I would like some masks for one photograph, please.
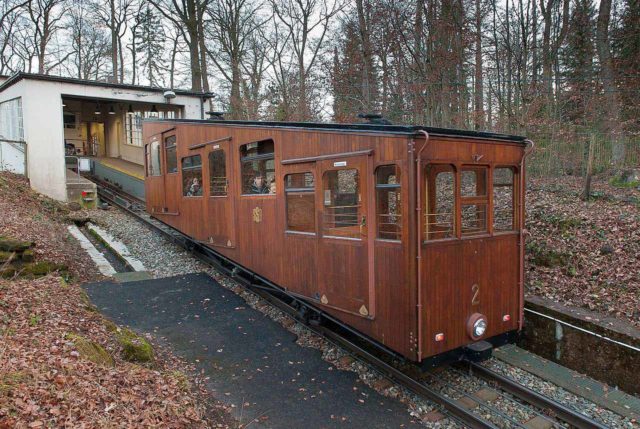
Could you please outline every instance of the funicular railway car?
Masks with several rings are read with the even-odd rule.
[[[264,278],[391,351],[424,365],[478,353],[513,340],[523,323],[524,161],[530,146],[523,137],[412,126],[357,124],[352,125],[231,121],[150,120],[144,123],[146,170],[146,209],[151,215]]]

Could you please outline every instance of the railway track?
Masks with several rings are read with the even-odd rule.
[[[147,214],[143,202],[126,194],[112,185],[92,178],[98,184],[98,193],[101,199],[122,209],[144,224],[159,232],[173,242],[191,252],[200,259],[220,271],[284,312],[304,323],[312,331],[344,349],[358,359],[366,362],[383,376],[416,394],[438,405],[444,414],[466,427],[473,428],[517,428],[534,429],[556,427],[573,427],[581,429],[603,429],[608,427],[573,409],[551,399],[479,364],[470,362],[461,362],[450,369],[456,377],[473,379],[475,384],[481,386],[482,395],[477,391],[467,391],[454,382],[445,380],[436,373],[424,373],[419,377],[414,377],[381,357],[380,351],[366,347],[355,337],[351,337],[348,328],[327,317],[320,324],[318,318],[308,317],[312,308],[283,289],[249,271],[197,241],[190,238]],[[528,408],[524,418],[510,415],[501,404],[513,402],[517,406]]]

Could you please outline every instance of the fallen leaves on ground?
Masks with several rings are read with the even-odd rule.
[[[54,427],[120,428],[143,427],[197,428],[237,426],[224,406],[213,400],[193,366],[188,366],[163,347],[154,344],[156,359],[152,364],[138,365],[122,360],[120,346],[113,334],[114,325],[96,311],[76,281],[95,280],[101,278],[94,264],[67,231],[69,213],[67,206],[33,192],[25,178],[9,173],[0,173],[0,234],[35,242],[36,260],[46,260],[64,264],[68,267],[74,281],[69,283],[55,273],[36,279],[0,279],[0,429]],[[86,339],[85,344],[95,344],[94,350],[105,351],[113,358],[90,361],[87,354],[91,347],[79,347],[78,338]]]
[[[640,191],[635,188],[618,188],[610,185],[606,178],[595,178],[592,190],[594,197],[589,201],[579,200],[583,180],[573,177],[530,180],[527,192],[527,228],[531,234],[527,239],[526,274],[527,294],[546,297],[562,304],[582,307],[630,322],[640,328]],[[555,252],[560,262],[546,267],[535,257],[549,251]]]

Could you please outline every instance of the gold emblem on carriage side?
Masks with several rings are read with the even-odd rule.
[[[262,209],[259,207],[255,207],[253,210],[253,221],[256,223],[260,223],[262,220]]]

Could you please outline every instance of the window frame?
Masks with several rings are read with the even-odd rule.
[[[364,212],[367,213],[367,206],[362,204],[362,184],[367,180],[366,176],[362,174],[362,169],[357,166],[350,166],[342,168],[330,168],[322,170],[321,181],[321,191],[319,195],[319,200],[321,204],[319,227],[323,238],[347,240],[362,242],[363,240],[362,235],[351,234],[343,235],[328,234],[327,232],[341,228],[339,227],[327,227],[325,222],[326,208],[326,191],[327,175],[335,172],[337,176],[341,171],[355,171],[357,179],[358,186],[356,194],[358,199],[358,204],[352,207],[356,207],[356,221],[355,225],[348,225],[343,227],[348,228],[359,226]],[[369,229],[366,230],[368,235]]]
[[[221,147],[217,147],[207,153],[207,157],[206,157],[208,164],[207,163],[208,170],[208,195],[206,195],[210,198],[227,198],[229,195],[229,176],[228,169],[227,154],[226,149]],[[212,195],[212,185],[211,187],[212,169],[211,160],[210,156],[216,152],[222,152],[222,156],[224,164],[224,170],[225,175],[224,177],[226,186],[224,195]]]
[[[165,166],[166,174],[169,175],[178,174],[181,167],[181,159],[178,157],[177,138],[176,134],[170,134],[163,137],[163,146],[165,161]],[[175,150],[176,171],[169,171],[168,164],[169,157],[168,156],[168,149],[172,148],[176,149]],[[174,143],[168,146],[166,141],[172,137],[174,138]],[[180,165],[178,162],[180,159]]]
[[[182,198],[200,198],[204,197],[204,191],[203,174],[202,155],[199,153],[191,155],[185,156],[180,158],[180,181]],[[188,158],[195,158],[200,157],[200,162],[199,166],[186,167],[186,171],[200,169],[200,181],[201,185],[202,193],[201,195],[185,195],[184,186],[184,173],[185,169],[184,164],[184,160]]]
[[[164,175],[163,170],[163,164],[162,146],[159,140],[155,139],[145,145],[145,154],[146,170],[145,168],[146,177],[160,177]],[[158,145],[158,164],[159,174],[151,174],[152,172],[153,158],[152,147],[153,143]]]
[[[306,167],[299,170],[287,171],[283,176],[283,181],[282,186],[284,197],[285,214],[284,219],[284,230],[286,234],[294,234],[312,236],[317,236],[318,229],[317,210],[317,198],[316,194],[317,182],[315,166],[312,168]],[[313,231],[300,231],[289,228],[289,209],[288,194],[310,194],[312,198],[313,204],[312,216],[313,220]],[[295,174],[311,174],[313,178],[313,187],[309,188],[287,188],[287,177]]]
[[[440,161],[441,162],[425,162],[421,181],[425,189],[423,193],[424,199],[422,203],[423,216],[428,215],[428,176],[425,169],[429,166],[450,166],[454,168],[455,194],[454,208],[456,212],[454,216],[455,233],[452,237],[436,239],[426,239],[426,225],[424,220],[420,223],[422,241],[423,245],[445,241],[483,238],[503,235],[518,234],[522,233],[521,206],[522,191],[521,186],[521,174],[520,167],[515,164],[492,163],[484,164],[469,164]],[[513,189],[512,200],[513,228],[509,230],[494,230],[494,197],[495,191],[493,183],[494,170],[503,168],[510,169],[513,173],[512,191]],[[486,196],[462,197],[462,172],[465,167],[478,168],[486,168]],[[462,234],[462,209],[465,204],[486,204],[486,227],[484,231]]]
[[[459,233],[460,229],[459,224],[459,199],[460,165],[449,162],[428,162],[424,167],[424,174],[421,180],[424,182],[425,189],[423,194],[425,198],[421,208],[424,212],[425,217],[430,215],[429,210],[429,188],[428,177],[425,170],[430,166],[445,167],[450,167],[450,169],[438,171],[435,175],[433,184],[437,183],[437,176],[442,173],[452,173],[453,179],[453,211],[451,225],[453,230],[450,237],[431,239],[428,238],[426,224],[426,220],[421,220],[420,225],[424,230],[420,232],[423,244],[451,241],[459,239]]]
[[[402,176],[402,167],[397,163],[387,163],[376,166],[374,170],[374,176],[375,220],[376,225],[375,236],[375,240],[393,243],[398,243],[402,242],[404,233],[404,222],[402,206]],[[398,201],[400,202],[399,207],[399,214],[396,215],[400,218],[400,222],[396,224],[399,230],[397,234],[398,238],[385,238],[380,235],[380,221],[379,217],[382,215],[378,211],[380,200],[379,202],[378,191],[380,189],[397,189]],[[379,183],[378,178],[378,174],[384,167],[394,167],[396,171],[397,184],[389,184]],[[389,216],[391,214],[387,213],[385,215]]]
[[[457,215],[459,223],[458,236],[461,238],[486,236],[492,233],[493,220],[492,217],[493,208],[492,201],[493,193],[492,178],[493,170],[489,164],[460,164],[458,170],[458,185],[457,189],[458,199],[458,213]],[[464,232],[463,223],[463,206],[480,206],[485,206],[484,229],[480,231]],[[465,171],[476,171],[483,170],[485,174],[484,181],[484,193],[479,195],[477,191],[479,181],[479,177],[476,173],[476,195],[470,196],[462,196],[462,176]]]
[[[506,235],[520,232],[520,218],[519,214],[520,206],[519,202],[520,198],[520,189],[519,185],[520,181],[520,174],[518,166],[500,164],[492,166],[490,175],[491,177],[491,231],[492,235]],[[494,171],[498,169],[510,169],[513,175],[512,178],[512,229],[508,230],[495,230],[495,217],[494,219],[495,209],[494,204],[495,190],[493,182],[494,176]]]
[[[276,197],[278,190],[277,181],[278,183],[277,164],[275,159],[276,145],[274,138],[266,138],[259,140],[249,142],[239,145],[238,149],[239,153],[239,188],[240,186],[239,193],[240,197],[260,197],[264,198],[269,197]],[[245,193],[244,184],[244,165],[247,163],[257,161],[264,161],[273,160],[273,173],[274,177],[272,183],[276,183],[276,189],[274,193],[269,192],[267,193]],[[271,152],[260,154],[247,156],[242,154],[243,149],[248,145],[265,143],[267,142],[271,142],[273,146],[273,151]]]

